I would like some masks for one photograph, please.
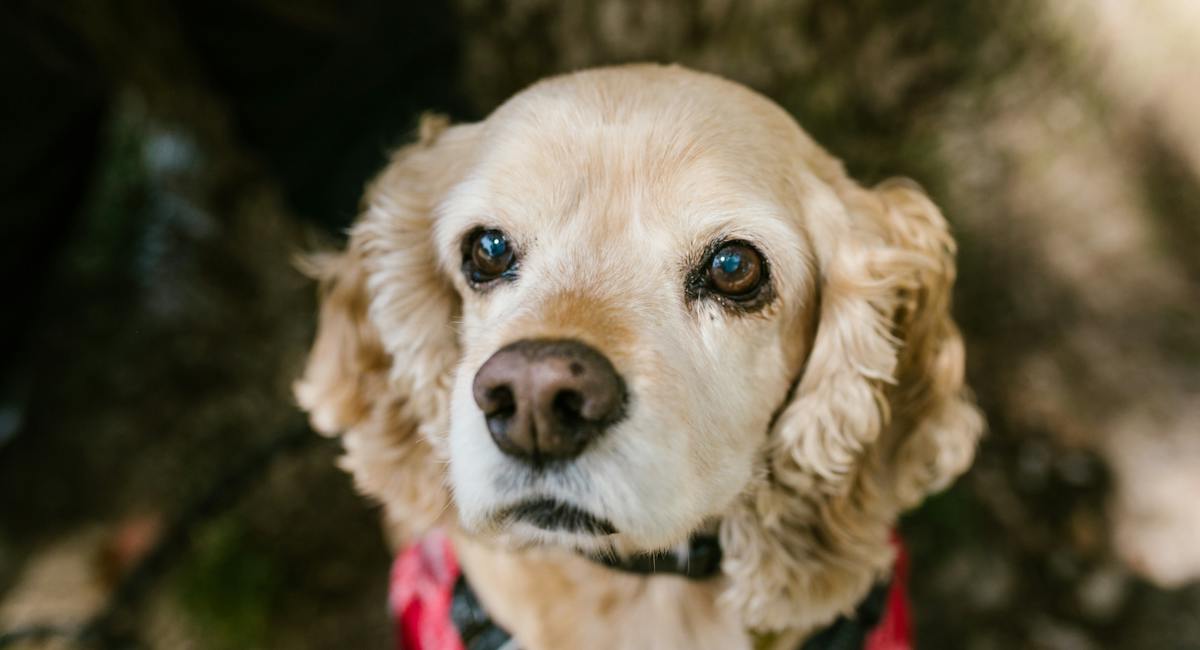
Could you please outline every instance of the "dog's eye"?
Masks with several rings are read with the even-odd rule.
[[[515,261],[515,253],[511,243],[502,231],[490,229],[479,231],[468,237],[464,252],[464,270],[472,282],[478,284],[486,283],[506,274],[513,269]]]
[[[762,260],[758,252],[745,243],[733,242],[724,245],[713,255],[708,264],[708,279],[711,290],[734,299],[749,297],[759,288],[764,277]]]

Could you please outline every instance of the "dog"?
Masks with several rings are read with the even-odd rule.
[[[741,85],[682,67],[639,64],[578,72],[544,80],[516,95],[479,123],[452,125],[438,116],[423,119],[417,142],[399,150],[369,187],[344,251],[314,259],[322,296],[316,339],[294,394],[318,431],[342,437],[345,468],[361,491],[383,504],[387,530],[397,548],[442,529],[483,609],[522,648],[795,648],[855,608],[892,569],[896,518],[967,470],[985,424],[964,381],[964,345],[950,314],[956,246],[938,209],[916,185],[902,179],[861,187],[777,105]],[[688,557],[690,539],[717,539],[721,559],[714,575],[698,580],[619,570],[633,558]]]

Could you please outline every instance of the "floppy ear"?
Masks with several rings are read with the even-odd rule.
[[[913,182],[893,178],[869,192],[855,186],[841,188],[843,198],[857,223],[840,238],[824,269],[817,334],[793,402],[787,406],[776,426],[776,438],[795,466],[817,477],[821,491],[838,496],[852,489],[864,451],[878,443],[891,476],[886,486],[904,508],[915,506],[930,490],[940,489],[969,466],[982,423],[964,385],[964,354],[962,340],[949,312],[955,273],[955,245],[940,211]]]
[[[849,213],[848,223],[833,225],[822,239],[819,308],[815,338],[793,398],[777,418],[766,453],[764,474],[723,528],[727,572],[733,578],[726,596],[740,607],[749,625],[769,629],[817,627],[850,610],[891,563],[890,533],[900,512],[918,503],[928,492],[945,486],[968,466],[983,425],[963,383],[963,346],[948,310],[954,277],[954,245],[938,209],[910,182],[890,181],[869,192],[842,177],[831,182]]]
[[[345,451],[340,465],[353,475],[358,489],[384,503],[393,533],[404,537],[431,525],[447,512],[443,442],[452,369],[458,357],[458,344],[453,323],[459,312],[459,297],[438,270],[433,239],[434,208],[441,197],[461,175],[474,139],[471,126],[449,128],[443,118],[427,117],[422,120],[420,142],[401,149],[369,187],[344,253],[313,257],[309,266],[320,282],[320,312],[317,333],[304,374],[293,388],[299,404],[308,411],[313,427],[328,435],[341,435]]]
[[[876,189],[884,208],[881,217],[892,244],[912,252],[923,260],[910,273],[916,275],[916,282],[902,290],[891,315],[900,345],[895,383],[888,390],[893,410],[891,431],[882,450],[889,480],[887,484],[901,510],[915,507],[925,496],[945,488],[970,466],[985,423],[965,382],[965,351],[961,335],[950,314],[952,291],[956,273],[954,242],[938,209],[916,185],[908,181],[888,181]]]

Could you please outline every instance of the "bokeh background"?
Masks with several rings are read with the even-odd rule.
[[[64,634],[90,619],[88,643],[107,647],[196,648],[390,648],[385,602],[389,555],[372,508],[335,467],[337,444],[306,432],[288,392],[313,331],[314,287],[294,269],[296,253],[339,244],[364,184],[392,148],[409,140],[424,109],[473,121],[540,76],[599,64],[645,60],[682,63],[740,80],[781,103],[864,183],[902,174],[922,182],[950,219],[961,247],[956,313],[968,340],[970,378],[991,425],[974,470],[903,523],[916,565],[912,587],[921,648],[1200,648],[1200,486],[1200,4],[1189,0],[911,0],[655,0],[386,2],[381,0],[179,0],[171,2],[6,0],[0,7],[0,263],[5,279],[0,319],[0,642],[19,647],[71,647]],[[21,638],[3,634],[46,623],[65,627]]]

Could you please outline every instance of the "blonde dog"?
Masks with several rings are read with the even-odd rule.
[[[319,431],[343,436],[345,467],[362,491],[382,503],[397,546],[436,527],[448,531],[464,573],[486,610],[524,648],[792,648],[857,605],[893,564],[890,534],[899,515],[967,469],[984,424],[963,381],[963,344],[949,313],[955,247],[940,212],[915,185],[898,180],[863,189],[774,103],[730,81],[672,66],[636,65],[580,72],[543,81],[513,97],[482,122],[451,126],[437,117],[423,120],[419,142],[400,150],[370,187],[345,252],[318,260],[323,295],[317,338],[296,395]],[[723,558],[716,576],[703,581],[633,574],[602,565],[682,546],[702,532],[717,536]]]

